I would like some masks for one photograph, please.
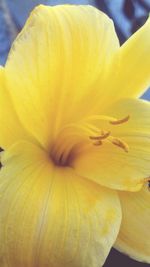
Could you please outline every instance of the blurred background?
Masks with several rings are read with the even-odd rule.
[[[0,64],[4,66],[11,44],[23,26],[31,10],[37,5],[41,3],[48,5],[53,5],[66,3],[77,4],[88,4],[93,5],[103,11],[110,16],[113,20],[115,24],[116,31],[120,40],[121,44],[125,42],[129,37],[133,33],[144,24],[149,15],[150,11],[150,0],[42,0],[27,0],[23,1],[17,0],[0,0]],[[112,249],[108,258],[104,266],[105,267],[148,267],[148,264],[142,263],[137,262],[124,255],[121,254],[114,249]],[[147,90],[143,97],[148,100],[150,100],[150,90]]]

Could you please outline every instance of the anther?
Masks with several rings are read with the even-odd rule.
[[[111,139],[112,144],[113,144],[121,148],[126,152],[129,152],[129,148],[127,144],[121,140],[117,138],[115,140],[115,137],[112,141]]]
[[[109,121],[110,124],[117,125],[122,124],[128,121],[130,117],[129,115],[125,117],[122,119],[121,119],[116,120],[118,119],[114,120]]]
[[[101,131],[101,135],[97,136],[90,136],[89,138],[92,140],[103,140],[107,138],[109,135],[110,137],[110,133],[112,132],[108,131],[107,132]]]
[[[102,141],[99,140],[95,142],[94,141],[93,145],[98,146],[102,145]]]

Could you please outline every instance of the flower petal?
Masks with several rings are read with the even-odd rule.
[[[72,266],[77,267],[98,267],[103,265],[111,247],[115,242],[119,229],[121,218],[120,202],[116,192],[102,187],[81,177],[75,175],[74,171],[69,168],[59,168],[53,165],[50,161],[47,154],[39,148],[31,144],[21,142],[13,146],[2,155],[3,168],[0,173],[0,193],[1,197],[0,206],[0,251],[3,251],[3,256],[10,267],[35,266],[68,267]]]
[[[123,218],[121,227],[119,235],[116,242],[115,247],[120,251],[139,261],[150,263],[150,233],[149,229],[150,223],[150,192],[148,189],[148,184],[145,184],[143,188],[140,192],[134,193],[128,193],[122,192],[119,194],[121,202],[123,214]]]
[[[82,116],[90,112],[91,107],[95,106],[95,100],[93,96],[95,94],[93,85],[99,76],[103,79],[104,74],[108,68],[113,57],[119,46],[112,21],[104,14],[93,7],[87,6],[61,5],[54,7],[47,7],[41,5],[34,10],[27,22],[24,28],[14,43],[8,58],[6,66],[6,72],[7,84],[19,116],[24,125],[36,136],[41,143],[47,146],[55,135],[62,125],[78,120]]]
[[[118,102],[107,111],[107,115],[118,118],[123,118],[129,115],[130,117],[128,122],[118,125],[113,125],[109,123],[98,124],[98,128],[111,132],[111,135],[122,140],[128,145],[130,151],[126,152],[118,146],[106,140],[101,146],[97,146],[91,145],[90,148],[84,149],[76,153],[75,157],[71,164],[78,174],[88,178],[100,184],[114,189],[134,191],[139,190],[142,186],[145,178],[149,177],[150,171],[149,164],[150,160],[150,103],[142,100],[127,99]]]
[[[112,91],[112,97],[116,100],[125,97],[137,97],[141,96],[150,84],[150,26],[150,17],[145,24],[122,45],[118,52],[114,61],[115,66],[112,68],[113,72],[109,78],[109,81],[111,81],[111,92],[109,92],[109,97]]]
[[[124,96],[126,97],[137,96],[141,96],[150,84],[150,75],[149,71],[150,65],[150,58],[149,54],[150,50],[150,19],[148,19],[144,26],[140,29],[121,47],[120,52],[120,59],[119,74],[118,72],[120,83],[120,88],[124,89]],[[124,82],[127,81],[129,82]]]
[[[11,145],[19,139],[22,139],[31,140],[31,138],[27,132],[21,124],[19,120],[10,98],[9,94],[5,86],[4,69],[5,68],[0,67],[0,126],[1,124],[0,133],[0,147],[4,149],[8,148]]]

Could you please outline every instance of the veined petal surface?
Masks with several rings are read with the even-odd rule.
[[[123,216],[122,221],[120,232],[116,242],[115,246],[118,250],[139,261],[150,263],[150,233],[149,229],[150,223],[150,192],[148,188],[148,184],[145,184],[141,191],[136,193],[124,192],[119,193],[122,208],[122,212]]]
[[[4,149],[8,148],[11,145],[19,139],[21,139],[30,140],[31,138],[20,122],[12,103],[11,98],[7,89],[6,90],[5,82],[5,78],[4,71],[5,71],[3,67],[0,67],[0,127],[0,147]]]
[[[24,142],[20,142],[13,146],[2,155],[2,159],[3,167],[0,173],[0,195],[1,199],[0,204],[0,242],[2,255],[6,260],[8,267],[41,267],[45,266],[58,267],[71,267],[97,267],[102,266],[108,254],[111,247],[115,241],[119,230],[121,218],[120,202],[116,192],[99,186],[97,184],[75,175],[74,171],[69,168],[59,168],[53,165],[45,152],[34,145]]]
[[[120,49],[119,56],[120,57],[119,61],[119,65],[117,83],[118,90],[122,92],[121,96],[124,97],[137,97],[141,96],[148,87],[150,84],[150,71],[149,73],[150,65],[150,19],[148,19],[144,26],[139,29],[136,33],[132,35]]]
[[[142,95],[146,89],[148,89],[150,82],[150,71],[149,73],[150,65],[150,17],[146,23],[121,46],[113,61],[111,68],[109,68],[109,72],[110,71],[107,75],[106,84],[103,86],[106,88],[104,92],[101,93],[102,107],[100,108],[104,108],[114,102],[122,98],[138,97]]]
[[[150,103],[146,101],[133,99],[126,99],[118,102],[112,106],[106,114],[118,118],[123,118],[129,114],[129,119],[126,123],[115,125],[106,122],[98,124],[99,129],[110,131],[110,135],[119,140],[128,145],[128,152],[126,152],[120,147],[110,142],[109,138],[99,146],[94,146],[93,144],[89,147],[77,151],[71,164],[78,174],[93,180],[102,185],[121,190],[134,191],[139,190],[142,186],[145,178],[149,177],[150,171],[149,163],[150,165]]]
[[[100,87],[103,88],[99,81],[99,88],[95,89],[94,85],[99,76],[102,82],[114,55],[119,47],[118,39],[116,35],[112,21],[104,14],[93,7],[87,6],[61,5],[63,6],[47,7],[41,5],[34,10],[27,22],[24,28],[14,43],[10,53],[5,67],[7,84],[17,111],[20,118],[26,128],[30,130],[38,139],[45,146],[49,145],[59,129],[67,123],[74,122],[86,114],[87,115],[95,105],[96,98],[96,92],[99,94]]]

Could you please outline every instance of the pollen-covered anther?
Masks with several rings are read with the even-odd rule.
[[[109,137],[111,132],[109,131],[103,132],[105,131],[101,131],[101,134],[97,136],[90,136],[89,138],[92,140],[100,140],[98,141],[103,140]]]
[[[130,119],[130,116],[129,115],[121,119],[118,119],[109,121],[110,124],[117,125],[122,124],[126,122]]]
[[[127,144],[122,140],[118,138],[113,138],[109,141],[111,141],[111,143],[121,148],[126,152],[129,152],[129,148],[128,144]]]
[[[118,138],[116,138],[110,135],[112,133],[109,131],[104,131],[102,130],[100,135],[94,136],[89,136],[89,137],[93,142],[94,140],[93,145],[98,146],[102,145],[103,143],[102,141],[108,140],[109,141],[113,144],[119,147],[120,148],[122,148],[125,152],[129,152],[129,148],[127,144],[122,140]]]
[[[100,140],[96,141],[93,143],[93,145],[98,146],[102,145],[102,141]]]

